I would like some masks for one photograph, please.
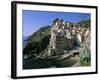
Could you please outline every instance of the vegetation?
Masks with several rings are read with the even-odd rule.
[[[51,37],[50,32],[50,27],[48,26],[47,26],[40,28],[40,29],[28,38],[28,43],[23,50],[23,54],[38,54],[46,48],[49,43],[50,35]]]
[[[42,39],[44,37],[48,35],[50,35],[51,26],[45,26],[41,28],[30,36],[28,39],[28,42],[38,41]]]
[[[90,66],[91,64],[91,54],[90,49],[86,48],[85,48],[80,55],[80,64],[83,66]]]
[[[78,24],[82,26],[83,25],[85,27],[90,27],[91,25],[90,26],[91,22],[90,20],[85,20],[78,23]]]

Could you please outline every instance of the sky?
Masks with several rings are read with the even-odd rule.
[[[59,18],[59,19],[63,19],[65,21],[76,23],[80,21],[80,20],[83,18],[79,16],[83,16],[85,21],[86,20],[87,20],[91,18],[91,15],[88,13],[75,13],[71,12],[73,13],[69,12],[54,12],[48,11],[50,12],[45,11],[41,11],[27,10],[23,10],[22,15],[22,20],[23,32],[23,36],[25,36],[26,37],[31,35],[39,29],[44,26],[51,25],[53,24],[54,19]]]

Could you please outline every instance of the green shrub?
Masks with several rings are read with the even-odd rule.
[[[86,48],[81,52],[80,57],[80,64],[83,66],[90,66],[91,64],[91,53],[89,48]]]

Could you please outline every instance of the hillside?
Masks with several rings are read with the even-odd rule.
[[[90,27],[91,25],[90,26],[91,22],[90,20],[85,20],[83,21],[82,21],[76,24],[82,24],[86,26],[84,27]]]
[[[30,36],[27,40],[27,44],[23,50],[23,54],[32,54],[30,55],[34,54],[38,54],[43,50],[46,48],[49,43],[50,35],[50,28],[52,27],[48,26],[43,26],[45,27],[42,27],[37,31]],[[44,45],[44,43],[45,43],[45,44]]]
[[[38,41],[44,37],[45,36],[49,34],[50,34],[50,30],[51,26],[45,26],[43,27],[42,27],[37,31],[31,35],[28,39],[29,43],[30,42],[35,40]]]

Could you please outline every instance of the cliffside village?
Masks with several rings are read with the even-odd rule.
[[[48,48],[47,54],[50,55],[60,55],[66,53],[66,51],[72,50],[74,49],[78,49],[82,47],[86,47],[90,48],[90,34],[91,30],[90,32],[90,27],[85,26],[87,25],[82,26],[74,24],[70,24],[69,22],[65,22],[64,20],[56,19],[53,24],[51,30],[51,36]]]
[[[55,19],[52,25],[52,27],[50,27],[50,35],[49,33],[50,38],[49,38],[47,47],[44,50],[37,54],[38,53],[29,53],[23,56],[23,61],[24,63],[23,68],[25,69],[42,68],[63,67],[71,67],[69,66],[77,67],[81,66],[81,64],[82,62],[82,65],[84,61],[84,63],[90,65],[90,56],[89,52],[87,55],[87,49],[90,49],[91,36],[90,35],[91,31],[90,26],[77,24],[67,22],[63,21],[65,20]],[[42,43],[45,44],[45,43],[46,42]],[[79,62],[81,61],[81,63]]]
[[[55,19],[51,28],[51,33],[50,31],[51,36],[49,42],[49,44],[45,50],[44,50],[40,53],[38,54],[40,55],[34,54],[32,55],[34,55],[36,59],[41,58],[41,59],[50,58],[50,56],[53,57],[51,56],[56,56],[66,54],[68,54],[70,50],[71,53],[71,51],[80,49],[81,48],[89,48],[90,50],[90,40],[91,42],[90,38],[91,40],[90,35],[91,31],[89,26],[85,25],[83,26],[77,25],[79,24],[74,24],[67,22],[65,22],[65,21],[61,19],[61,20],[57,18],[58,19]],[[25,55],[26,60],[27,59],[29,55]],[[31,57],[31,54],[30,55]]]

